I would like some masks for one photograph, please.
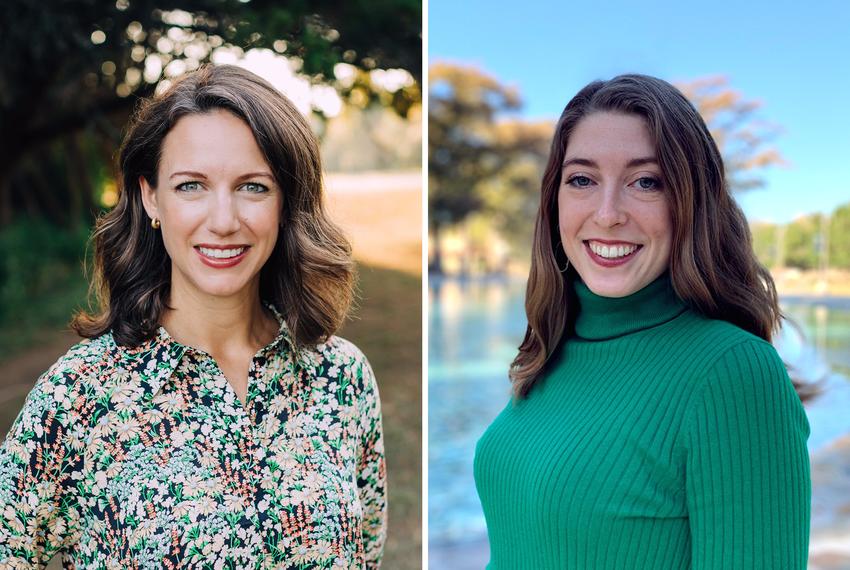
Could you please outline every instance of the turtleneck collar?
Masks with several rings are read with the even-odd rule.
[[[600,296],[594,293],[579,279],[574,280],[574,287],[579,303],[579,310],[575,325],[575,336],[588,340],[602,340],[614,338],[657,326],[672,320],[686,310],[686,305],[675,293],[668,273],[664,273],[654,281],[640,290],[626,297],[616,298]]]

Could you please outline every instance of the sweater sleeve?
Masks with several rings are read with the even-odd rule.
[[[75,372],[63,369],[59,363],[38,379],[0,448],[0,566],[14,568],[43,568],[57,552],[79,539],[79,513],[76,495],[76,484],[82,473],[82,435],[76,426],[80,416],[75,410],[76,393]]]
[[[367,570],[375,570],[380,567],[386,535],[387,514],[386,487],[386,473],[380,401],[377,384],[374,374],[366,358],[361,354],[360,380],[362,387],[360,395],[358,409],[361,452],[357,472],[357,483],[363,514],[363,524],[362,533],[364,544],[366,566]]]
[[[807,564],[811,491],[809,458],[806,443],[809,433],[807,417],[781,360],[771,345],[760,341],[747,341],[732,348],[707,372],[706,381],[695,396],[683,433],[686,450],[686,488],[692,544],[693,570],[805,569]]]

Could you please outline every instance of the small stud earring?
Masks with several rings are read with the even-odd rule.
[[[151,221],[151,227],[154,229],[159,229],[161,225],[160,220],[157,218],[153,218]]]

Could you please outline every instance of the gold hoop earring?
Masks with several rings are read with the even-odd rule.
[[[154,229],[159,229],[161,225],[161,221],[157,218],[153,218],[151,221],[151,227]]]

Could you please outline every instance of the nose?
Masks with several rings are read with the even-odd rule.
[[[214,191],[207,216],[207,224],[210,231],[218,235],[228,235],[234,233],[239,230],[241,225],[238,206],[238,201],[231,191],[227,187]]]
[[[627,214],[624,207],[622,192],[615,184],[605,184],[597,194],[598,198],[598,203],[594,215],[594,222],[601,227],[610,228],[619,225],[625,224],[627,220]]]

